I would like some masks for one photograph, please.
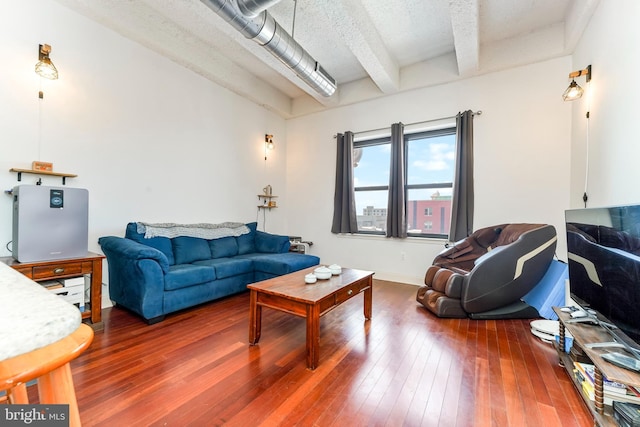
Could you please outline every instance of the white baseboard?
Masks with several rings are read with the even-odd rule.
[[[405,276],[392,273],[376,272],[373,277],[376,279],[396,282],[418,286],[424,285],[424,277],[419,277]]]
[[[113,307],[113,303],[110,299],[108,285],[104,283],[102,285],[102,309],[106,308]]]

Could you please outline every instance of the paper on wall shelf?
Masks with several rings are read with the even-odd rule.
[[[33,161],[32,164],[32,170],[37,171],[52,172],[53,170],[53,164],[49,162],[37,161]]]

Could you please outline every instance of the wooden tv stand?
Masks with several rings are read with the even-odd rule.
[[[571,318],[569,313],[562,312],[558,307],[553,307],[554,312],[558,315],[560,323],[559,331],[560,335],[559,344],[555,347],[558,353],[560,365],[564,367],[576,388],[593,415],[596,425],[605,426],[618,426],[613,417],[613,411],[611,407],[604,404],[603,375],[609,380],[640,388],[640,374],[614,365],[603,359],[601,355],[612,351],[626,353],[622,348],[590,348],[589,344],[610,342],[615,339],[602,327],[597,325],[581,323],[568,323]],[[593,402],[583,393],[581,384],[577,383],[573,374],[573,361],[569,355],[563,351],[565,346],[565,330],[573,336],[573,345],[579,346],[595,367],[595,402]],[[618,329],[616,334],[630,345],[634,342]],[[598,314],[598,318],[604,321],[608,320]]]
[[[36,282],[57,279],[64,279],[82,276],[86,274],[91,274],[90,297],[90,303],[82,314],[82,318],[90,320],[94,330],[102,330],[104,327],[102,320],[102,309],[101,305],[102,295],[102,261],[106,256],[97,253],[87,252],[86,256],[77,258],[21,263],[16,260],[12,257],[0,257],[0,261],[8,265]]]

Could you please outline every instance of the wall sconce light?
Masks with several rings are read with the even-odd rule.
[[[273,139],[273,135],[265,134],[265,144],[267,149],[269,150],[273,150],[275,146],[274,147]]]
[[[265,134],[264,150],[265,152],[265,162],[267,159],[267,152],[273,150],[275,147],[273,140],[273,135],[267,134]]]
[[[58,72],[56,68],[49,57],[51,50],[51,46],[46,44],[40,44],[38,54],[39,62],[36,64],[35,69],[36,73],[42,77],[53,80],[58,79]]]
[[[592,75],[592,69],[590,64],[586,69],[575,71],[569,74],[569,76],[572,80],[569,86],[565,91],[562,96],[564,101],[572,101],[582,97],[584,92],[583,88],[576,83],[575,78],[585,75],[586,77],[586,83],[590,82]]]

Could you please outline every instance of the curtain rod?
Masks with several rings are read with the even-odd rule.
[[[452,116],[444,117],[441,118],[433,119],[417,122],[406,124],[403,126],[410,126],[430,123],[443,120],[452,119],[457,117],[457,115]],[[381,131],[390,129],[390,126],[385,128],[381,128],[369,130],[364,131],[354,132],[354,136],[360,134]],[[474,116],[481,116],[483,111],[479,110],[471,113]],[[337,138],[337,134],[334,134],[333,137],[335,139]]]

